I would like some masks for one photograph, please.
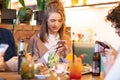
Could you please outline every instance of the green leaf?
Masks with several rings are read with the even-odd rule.
[[[46,4],[47,3],[51,0],[46,0]]]
[[[19,0],[19,1],[22,6],[22,7],[26,8],[24,0]]]
[[[39,11],[44,11],[44,10],[46,6],[46,4],[51,0],[36,0],[37,2],[37,4]]]
[[[25,19],[26,13],[26,8],[22,8],[24,7],[20,8],[19,12],[18,13],[19,18],[20,16],[20,20],[21,22]]]
[[[37,4],[39,11],[43,11],[43,0],[36,0],[37,2]]]
[[[3,2],[4,5],[3,5],[5,9],[9,9],[8,8],[10,1],[11,0],[4,0],[4,4]]]

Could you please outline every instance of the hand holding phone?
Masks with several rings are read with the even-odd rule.
[[[66,40],[59,40],[57,43],[56,49],[56,53],[60,53],[64,51],[65,49],[64,50],[65,46]]]
[[[58,47],[56,48],[59,48],[63,46],[64,46],[65,42],[65,40],[61,40],[57,42]]]
[[[107,46],[104,42],[98,41],[95,42],[97,43],[103,47],[105,48],[103,49],[107,48],[105,49],[110,49],[108,45]]]

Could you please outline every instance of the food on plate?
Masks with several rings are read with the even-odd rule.
[[[83,72],[91,72],[91,67],[83,66]]]
[[[90,66],[88,63],[84,63],[83,66]]]
[[[37,64],[35,71],[35,73],[41,75],[45,75],[50,73],[50,71],[47,66],[42,64],[43,63],[38,63],[40,64]]]
[[[89,65],[91,64],[85,63],[83,65],[83,72],[82,70],[83,74],[90,73],[92,70],[91,66]]]

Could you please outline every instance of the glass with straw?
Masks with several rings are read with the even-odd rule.
[[[75,54],[74,44],[74,40],[72,41],[73,43],[72,47],[73,49],[72,62],[70,63],[70,67],[69,71],[70,71],[69,75],[70,79],[73,79],[78,80],[76,79],[80,80],[82,75],[82,63],[81,59],[76,57]]]

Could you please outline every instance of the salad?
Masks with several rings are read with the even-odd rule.
[[[49,68],[50,68],[54,66],[59,63],[59,57],[55,52],[54,50],[48,57],[48,64],[47,64]]]

